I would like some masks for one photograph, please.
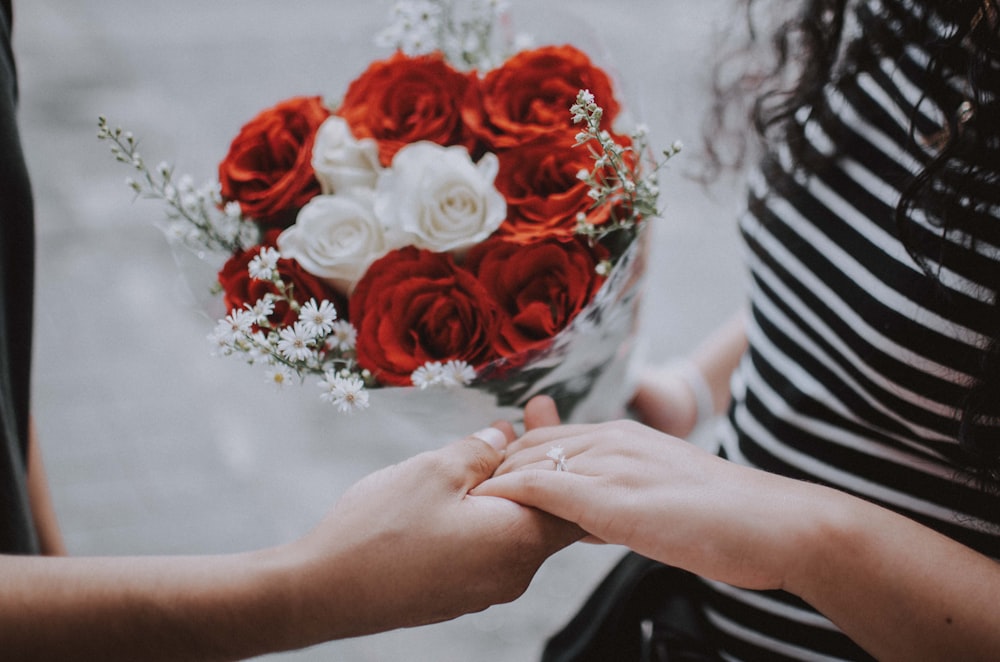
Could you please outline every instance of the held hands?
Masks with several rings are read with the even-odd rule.
[[[580,529],[549,515],[494,496],[470,496],[468,491],[491,475],[504,458],[501,450],[514,435],[508,424],[485,430],[440,450],[422,454],[368,476],[348,490],[320,526],[295,546],[311,566],[303,589],[308,596],[320,592],[314,604],[323,604],[324,592],[328,592],[329,615],[310,617],[349,627],[336,636],[351,636],[392,628],[419,625],[444,620],[517,598],[527,587],[536,570],[547,557],[580,537]],[[347,613],[337,611],[345,603],[351,606]]]
[[[779,588],[795,557],[796,541],[802,532],[812,495],[806,485],[729,463],[690,444],[628,420],[596,425],[571,425],[536,428],[508,446],[507,457],[493,477],[471,493],[508,498],[575,523],[592,536],[609,543],[625,545],[646,556],[710,577],[748,588]],[[548,454],[554,447],[564,449],[567,471],[555,471],[556,463]],[[539,398],[529,403],[529,410],[550,410],[549,419],[555,414],[551,401]]]

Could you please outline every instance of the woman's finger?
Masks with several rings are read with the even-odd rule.
[[[474,489],[471,494],[475,496],[495,496],[503,498],[547,512],[561,519],[580,524],[585,513],[585,499],[580,497],[587,494],[589,478],[566,471],[542,470],[531,470],[511,473],[489,479]]]
[[[549,446],[537,446],[528,448],[514,454],[509,454],[496,470],[495,475],[501,475],[515,471],[532,470],[552,470],[565,469],[570,455],[565,446],[560,444],[554,444]]]
[[[526,449],[545,445],[569,443],[570,439],[583,436],[596,428],[593,424],[568,424],[544,427],[539,427],[529,430],[523,435],[508,446],[508,454],[518,453]]]

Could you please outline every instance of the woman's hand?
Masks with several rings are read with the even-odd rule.
[[[630,405],[636,416],[644,423],[660,431],[673,436],[684,438],[691,434],[699,421],[699,414],[697,396],[691,385],[673,365],[660,368],[647,370],[640,377]]]
[[[1000,619],[994,606],[1000,591],[1000,564],[897,513],[838,491],[736,465],[690,444],[630,421],[598,425],[545,427],[533,430],[508,447],[508,456],[494,477],[473,490],[472,494],[502,496],[569,520],[603,541],[625,545],[644,555],[707,577],[745,588],[787,590],[815,607],[879,660],[994,660],[1000,653]],[[547,453],[558,448],[565,456],[566,471],[555,471],[557,464]]]
[[[642,422],[662,432],[678,437],[686,438],[698,424],[723,411],[730,401],[729,386],[730,378],[747,346],[745,327],[746,311],[740,311],[714,331],[685,358],[672,361],[662,366],[647,369],[640,377],[631,404],[632,409]]]
[[[548,427],[533,430],[508,447],[508,456],[493,478],[473,490],[472,494],[504,497],[574,522],[590,535],[606,542],[624,545],[644,555],[709,577],[750,588],[780,588],[795,560],[796,540],[809,535],[810,509],[818,506],[807,485],[729,463],[688,443],[633,422],[623,421],[597,425]],[[556,462],[547,455],[554,448],[564,449],[567,471],[555,471]]]

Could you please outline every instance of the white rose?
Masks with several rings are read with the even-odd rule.
[[[360,194],[349,196],[317,195],[299,211],[296,222],[279,235],[277,244],[282,257],[295,259],[304,269],[344,293],[350,293],[356,283],[364,274],[370,264],[387,252],[384,235],[373,213],[370,192],[367,197]]]
[[[374,188],[380,169],[377,142],[370,138],[356,140],[344,119],[337,116],[331,116],[321,124],[316,135],[312,155],[312,165],[324,194],[347,192],[357,188],[368,189]]]
[[[481,241],[494,232],[506,218],[506,199],[493,187],[498,168],[498,158],[489,152],[474,164],[467,150],[459,146],[444,147],[430,142],[422,141],[405,146],[397,152],[390,168],[382,171],[376,184],[375,213],[393,244],[406,243],[437,252],[464,250]]]

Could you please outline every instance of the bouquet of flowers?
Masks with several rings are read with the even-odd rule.
[[[679,147],[665,151],[660,163],[649,157],[644,132],[616,133],[620,107],[610,76],[574,45],[557,45],[515,50],[509,40],[498,47],[495,26],[504,9],[499,2],[434,1],[399,3],[395,22],[378,38],[395,52],[369,65],[334,103],[315,95],[287,99],[259,113],[241,128],[218,167],[218,180],[200,187],[165,163],[149,169],[132,134],[100,120],[98,137],[110,141],[113,154],[138,172],[127,183],[138,195],[160,199],[167,205],[168,235],[204,256],[221,256],[216,287],[227,311],[210,336],[218,355],[237,355],[266,368],[269,379],[278,385],[315,376],[323,398],[345,413],[368,407],[370,393],[407,387],[415,394],[445,386],[468,386],[490,394],[500,406],[520,406],[538,392],[553,395],[565,416],[592,391],[599,377],[625,364],[634,337],[645,221],[657,215],[656,171]],[[621,369],[610,392],[621,400]]]

